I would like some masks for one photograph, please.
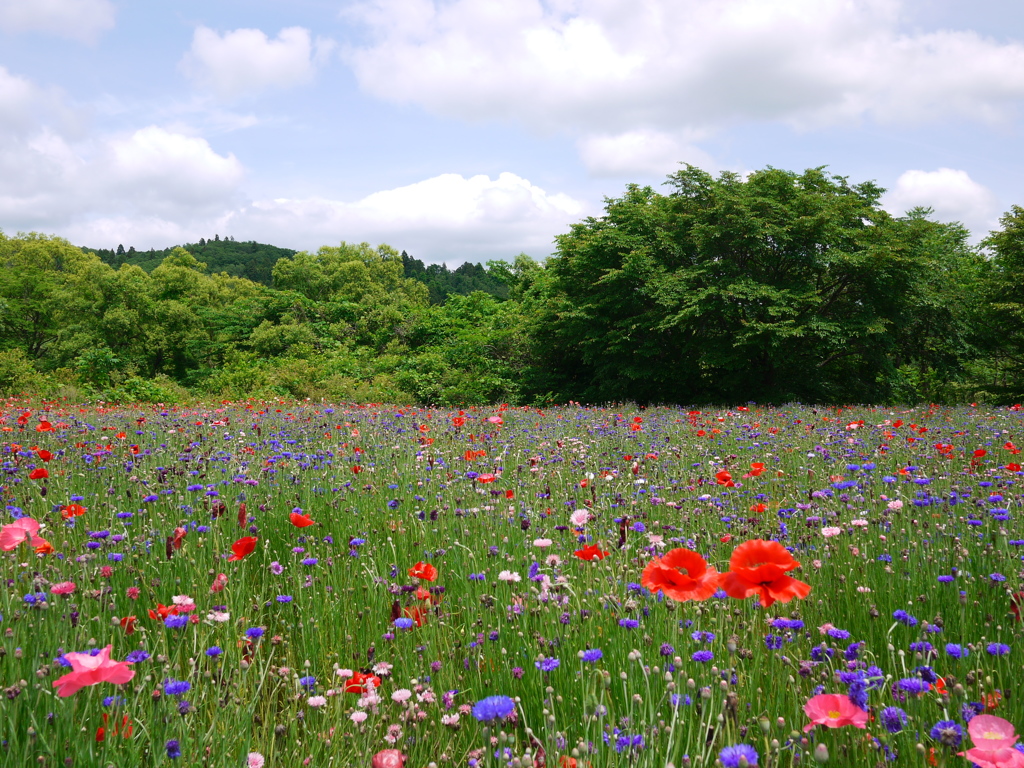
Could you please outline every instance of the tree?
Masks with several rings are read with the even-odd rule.
[[[538,314],[532,330],[537,363],[530,373],[534,392],[552,392],[557,399],[669,401],[866,401],[885,398],[897,322],[903,315],[913,282],[929,264],[928,255],[908,236],[907,227],[878,208],[882,189],[870,182],[854,185],[819,168],[797,174],[768,167],[745,178],[729,172],[716,178],[691,166],[669,177],[670,195],[632,185],[622,198],[607,201],[605,216],[585,220],[557,239],[557,252],[527,298],[536,304]]]

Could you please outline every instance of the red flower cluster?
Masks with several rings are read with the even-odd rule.
[[[795,597],[803,599],[811,592],[811,586],[785,574],[800,565],[780,543],[756,539],[739,545],[732,553],[729,572],[720,574],[697,553],[684,548],[675,549],[649,562],[642,573],[641,584],[653,592],[662,591],[667,597],[681,602],[691,600],[707,600],[721,587],[731,598],[743,599],[757,595],[766,609],[776,601],[788,602]]]

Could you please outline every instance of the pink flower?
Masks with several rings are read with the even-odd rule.
[[[75,583],[70,581],[66,581],[51,585],[50,592],[55,595],[65,595],[73,593],[77,588]]]
[[[824,527],[821,531],[822,535],[827,538],[836,536],[842,533],[842,528],[835,526]]]
[[[256,752],[248,753],[246,766],[249,768],[263,768],[265,763],[265,757],[260,753]]]
[[[57,688],[57,696],[62,697],[71,696],[82,688],[104,682],[108,682],[120,685],[128,682],[136,675],[127,662],[115,662],[110,659],[112,645],[108,645],[95,656],[84,653],[67,653],[64,658],[71,663],[73,671],[64,675],[53,682],[53,687]]]
[[[1012,747],[1018,740],[1014,727],[1010,722],[1000,717],[989,715],[979,715],[971,719],[968,725],[968,731],[976,747],[987,750],[997,750]]]
[[[113,574],[113,566],[103,566],[99,569],[100,571],[100,576],[106,578],[110,578]]]
[[[405,761],[405,757],[399,749],[386,749],[380,751],[373,756],[371,762],[371,768],[403,768]]]
[[[1024,768],[1024,754],[1013,748],[1007,748],[996,750],[981,749],[977,747],[957,754],[960,756],[965,757],[980,768]]]
[[[128,588],[126,593],[129,598],[133,600],[137,600],[140,594],[140,589],[134,586]]]
[[[26,517],[17,520],[13,523],[0,527],[0,551],[12,551],[21,543],[27,541],[34,547],[42,546],[46,544],[45,540],[37,535],[41,524],[32,518]]]
[[[816,725],[823,725],[829,728],[836,728],[848,725],[852,725],[859,728],[865,728],[868,720],[868,714],[853,704],[846,695],[834,694],[820,694],[809,699],[804,706],[804,710],[811,721],[803,730],[808,732]]]
[[[211,585],[210,590],[211,593],[217,593],[223,591],[228,581],[227,574],[219,573]]]
[[[1013,725],[1005,719],[990,715],[978,715],[971,720],[968,726],[968,731],[974,743],[974,748],[957,754],[970,760],[981,768],[1024,768],[1024,754],[1016,750],[1014,746],[1018,739]]]

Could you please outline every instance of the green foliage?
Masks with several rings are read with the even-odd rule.
[[[743,177],[686,168],[669,177],[667,194],[633,184],[621,197],[607,200],[604,215],[585,219],[557,238],[557,254],[542,265],[529,257],[460,266],[428,265],[387,245],[345,243],[299,252],[219,238],[141,255],[132,248],[87,253],[58,238],[34,234],[0,238],[0,385],[8,392],[28,390],[160,402],[185,401],[191,392],[229,398],[257,396],[408,402],[456,406],[497,402],[546,404],[552,401],[674,403],[743,402],[1019,402],[1024,393],[1024,208],[1014,207],[980,248],[971,245],[963,225],[936,221],[925,208],[895,218],[878,207],[882,190],[872,183],[854,184],[819,168],[797,173],[768,168]]]
[[[277,259],[294,255],[294,250],[249,241],[245,242],[217,238],[210,240],[202,239],[197,243],[189,243],[179,246],[206,264],[211,273],[225,273],[232,276],[240,277],[269,286],[272,279],[272,268]],[[132,247],[126,251],[122,244],[116,249],[82,249],[94,252],[103,261],[116,269],[125,263],[137,266],[149,272],[158,267],[175,248],[138,252]]]

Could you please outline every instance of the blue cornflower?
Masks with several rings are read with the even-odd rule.
[[[223,650],[217,645],[209,647],[205,652],[206,655],[212,658],[216,657],[222,654]]]
[[[904,610],[896,610],[893,614],[893,618],[897,621],[909,627],[917,626],[919,620]]]
[[[318,564],[318,559],[314,557],[304,558],[300,563],[307,566],[312,566]]]
[[[150,654],[143,650],[136,650],[128,653],[125,660],[130,663],[140,663],[149,659],[150,658]]]
[[[299,679],[299,684],[304,687],[309,688],[313,688],[316,684],[316,680],[315,676],[304,676]]]
[[[581,652],[580,658],[583,662],[592,663],[600,660],[603,656],[602,650],[597,648],[588,649]]]
[[[712,660],[714,656],[713,652],[706,650],[702,650],[694,653],[691,658],[694,661],[702,663],[705,663]]]
[[[251,639],[257,639],[261,637],[265,634],[265,630],[261,627],[251,627],[244,632],[245,636]]]
[[[393,623],[396,628],[406,630],[410,629],[414,626],[415,622],[413,619],[406,617],[401,617],[395,619]]]
[[[487,697],[475,703],[472,709],[472,714],[474,718],[481,722],[488,722],[508,717],[515,709],[515,702],[510,697],[501,695]]]
[[[163,620],[166,627],[174,629],[179,629],[185,627],[189,622],[189,617],[186,615],[171,615],[173,616],[168,616]]]
[[[182,695],[191,689],[191,684],[187,681],[181,681],[168,678],[164,682],[164,694],[169,696],[176,695]]]
[[[963,730],[960,725],[953,721],[939,721],[933,726],[929,732],[929,736],[933,739],[950,748],[955,748],[959,746],[963,737]]]
[[[166,742],[165,747],[168,758],[175,759],[181,756],[180,746],[178,740],[173,739]]]
[[[908,717],[905,711],[898,707],[890,706],[882,710],[880,714],[880,718],[883,725],[889,733],[900,733],[908,721]]]
[[[850,635],[849,631],[841,629],[835,628],[831,628],[827,630],[827,635],[833,638],[843,640],[849,639]]]
[[[278,595],[276,598],[276,602],[284,604],[289,603],[293,601],[293,597],[289,595]]]
[[[552,671],[560,666],[560,660],[553,657],[546,657],[535,662],[536,667],[543,672],[548,672]]]
[[[969,649],[966,648],[958,644],[950,643],[945,646],[945,650],[948,655],[954,658],[966,658],[969,654]]]
[[[1000,643],[989,643],[986,648],[987,653],[994,656],[1000,656],[1008,654],[1010,651],[1010,646]]]
[[[719,752],[719,759],[725,768],[740,768],[741,761],[745,761],[746,766],[757,766],[758,754],[752,746],[745,744],[740,744],[726,747]]]
[[[629,629],[635,629],[639,627],[639,621],[632,619],[623,618],[619,620],[618,624],[622,627]]]

